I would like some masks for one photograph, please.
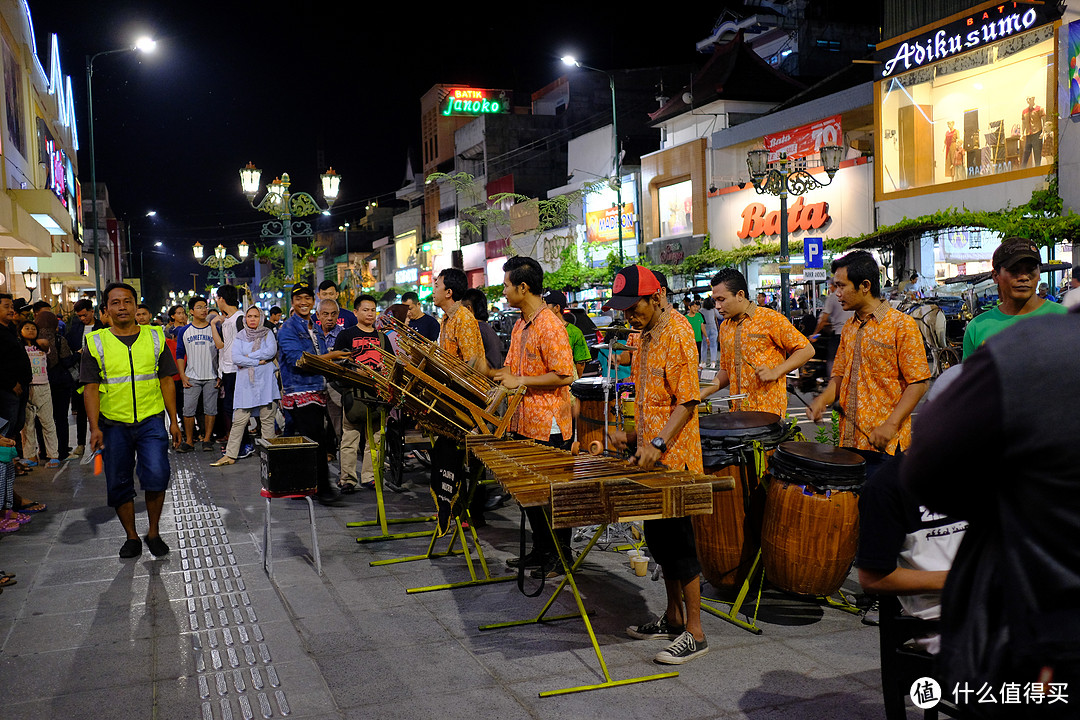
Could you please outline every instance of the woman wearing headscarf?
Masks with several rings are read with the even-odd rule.
[[[262,438],[268,440],[276,437],[274,422],[276,402],[281,397],[275,375],[276,368],[277,344],[274,334],[264,320],[263,311],[254,305],[245,313],[243,330],[237,333],[232,348],[232,360],[238,366],[233,405],[233,423],[224,457],[210,465],[217,466],[234,464],[238,456],[244,431],[253,412],[259,411]]]

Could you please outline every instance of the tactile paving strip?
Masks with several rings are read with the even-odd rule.
[[[171,486],[171,503],[176,525],[177,550],[184,581],[188,628],[191,633],[192,653],[200,698],[202,720],[224,720],[284,717],[292,713],[255,610],[252,604],[220,515],[196,463],[173,456],[175,470]]]

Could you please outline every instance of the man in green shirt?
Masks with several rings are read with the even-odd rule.
[[[694,331],[695,341],[700,346],[703,335],[703,329],[704,317],[701,312],[701,301],[696,296],[689,302],[688,311],[686,318],[690,323]]]
[[[1041,258],[1037,246],[1029,240],[1018,237],[1011,237],[1004,240],[992,256],[992,276],[998,288],[999,304],[994,308],[973,318],[967,325],[963,343],[963,356],[965,360],[983,344],[988,338],[1024,318],[1048,314],[1062,314],[1068,312],[1063,306],[1039,297],[1036,292],[1040,275]]]
[[[562,319],[567,331],[577,375],[580,378],[584,370],[585,363],[592,359],[591,352],[580,329],[572,322],[568,321],[564,311],[567,306],[567,300],[564,293],[559,291],[551,291],[543,298],[546,304],[558,318]]]

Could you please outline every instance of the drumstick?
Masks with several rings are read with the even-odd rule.
[[[856,430],[863,434],[870,441],[870,435],[860,427],[858,423],[851,421]],[[846,414],[842,406],[836,404],[836,409],[841,418],[847,419]]]

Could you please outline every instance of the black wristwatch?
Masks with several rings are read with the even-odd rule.
[[[655,448],[662,453],[667,453],[667,446],[661,437],[656,437],[651,441],[651,445]]]

